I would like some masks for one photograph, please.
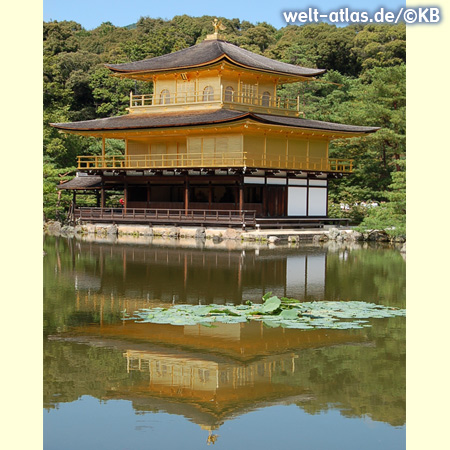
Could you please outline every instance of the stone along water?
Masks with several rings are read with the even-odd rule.
[[[364,301],[392,307],[405,308],[405,263],[400,253],[392,248],[329,245],[269,248],[265,246],[189,241],[182,243],[157,239],[145,244],[124,244],[46,237],[44,245],[44,358],[44,423],[45,449],[181,449],[198,449],[210,444],[222,449],[279,448],[338,449],[400,449],[405,447],[405,317],[369,320],[370,327],[353,330],[303,330],[267,327],[262,322],[179,326],[124,320],[124,310],[131,313],[142,308],[161,307],[183,304],[241,304],[249,300],[257,303],[266,292],[307,301]]]

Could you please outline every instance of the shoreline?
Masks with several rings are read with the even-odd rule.
[[[400,248],[400,252],[406,252],[406,238],[391,238],[384,231],[374,230],[368,233],[361,233],[349,227],[337,227],[325,226],[321,229],[274,229],[243,231],[235,228],[217,227],[195,227],[156,226],[138,225],[88,224],[72,226],[63,225],[59,222],[49,221],[44,224],[44,234],[67,237],[79,237],[97,241],[104,240],[108,242],[149,243],[155,238],[166,240],[190,240],[211,241],[216,244],[223,242],[250,243],[266,244],[271,247],[282,244],[298,245],[300,243],[323,243],[331,241],[338,243],[379,243],[390,244]]]

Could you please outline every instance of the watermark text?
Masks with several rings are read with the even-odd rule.
[[[401,8],[397,11],[390,11],[384,8],[380,8],[377,12],[371,13],[364,11],[354,11],[346,7],[325,13],[321,12],[318,8],[311,7],[301,11],[283,11],[284,18],[287,24],[293,24],[316,23],[324,21],[336,24],[371,23],[388,23],[395,24],[399,23],[414,24],[418,23],[423,24],[431,24],[440,22],[441,18],[440,8],[434,7]]]

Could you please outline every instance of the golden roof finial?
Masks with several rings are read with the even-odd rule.
[[[214,28],[214,33],[209,35],[207,35],[205,40],[213,40],[222,39],[222,36],[220,36],[219,31],[220,30],[225,30],[226,28],[226,26],[222,24],[222,21],[215,18],[212,24]]]
[[[222,23],[222,21],[215,18],[213,22],[212,23],[214,27],[214,33],[217,34],[219,33],[219,30],[225,30],[226,28]]]

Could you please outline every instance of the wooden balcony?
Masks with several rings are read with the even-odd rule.
[[[320,217],[280,217],[274,218],[258,217],[255,210],[216,210],[194,209],[138,208],[123,208],[75,207],[71,213],[70,220],[91,223],[115,223],[119,224],[134,223],[152,225],[157,224],[174,225],[227,226],[262,229],[266,228],[277,229],[289,228],[287,229],[322,228],[325,224],[348,225],[351,219]]]
[[[256,222],[256,211],[225,210],[167,209],[133,208],[112,208],[82,207],[74,209],[74,219],[89,222],[139,223],[152,224],[179,224],[202,225],[240,226],[245,227],[247,226],[254,227]]]
[[[209,107],[226,107],[224,108],[265,113],[273,113],[297,117],[304,114],[300,111],[300,98],[293,99],[269,96],[270,95],[253,95],[241,93],[229,92],[224,92],[222,88],[219,93],[213,92],[209,93],[201,92],[186,92],[167,95],[154,94],[135,95],[130,91],[130,113],[149,113],[153,112],[185,110],[188,108],[197,109],[205,109]]]
[[[210,155],[203,153],[187,153],[175,154],[127,156],[122,155],[100,156],[78,156],[78,170],[143,170],[164,169],[235,168],[246,168],[292,170],[310,171],[340,173],[353,173],[353,160],[299,157],[293,156],[269,156],[258,158],[253,158],[242,152],[229,152],[221,155]]]

